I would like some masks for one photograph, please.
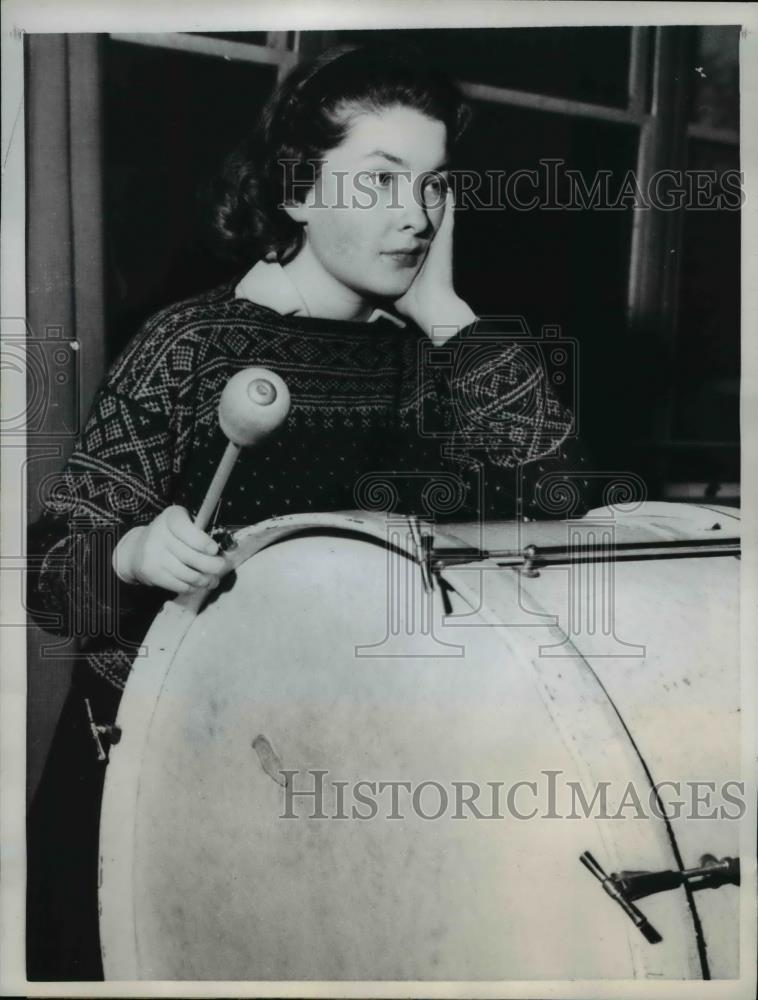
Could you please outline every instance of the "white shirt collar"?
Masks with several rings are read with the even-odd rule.
[[[283,315],[308,315],[305,304],[296,286],[285,269],[277,262],[260,259],[247,273],[235,287],[235,297],[245,299],[272,309]],[[406,328],[406,322],[398,316],[380,308],[375,308],[367,321],[372,322],[382,318],[388,319],[401,328]]]

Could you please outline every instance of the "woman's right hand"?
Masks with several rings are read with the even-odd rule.
[[[218,554],[218,544],[207,534],[194,525],[186,508],[174,505],[165,509],[148,525],[136,527],[123,536],[114,552],[113,565],[119,577],[127,583],[141,583],[160,587],[179,594],[196,588],[217,586],[221,577],[230,567],[224,557]]]

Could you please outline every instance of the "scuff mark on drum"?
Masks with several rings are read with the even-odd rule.
[[[252,746],[257,755],[263,770],[268,775],[281,786],[286,788],[287,784],[287,780],[285,775],[281,773],[283,769],[283,765],[268,740],[264,735],[260,734],[253,739]]]

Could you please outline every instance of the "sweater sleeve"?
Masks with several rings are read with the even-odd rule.
[[[145,391],[156,366],[159,362],[155,331],[145,327],[112,369],[96,396],[88,421],[70,458],[44,499],[43,514],[28,530],[28,613],[42,628],[60,635],[93,635],[110,621],[113,630],[124,617],[144,609],[146,587],[124,583],[112,567],[113,551],[123,535],[133,527],[150,522],[170,501],[171,483],[176,451],[176,433],[172,418],[171,381],[162,380],[161,394]]]
[[[439,346],[423,345],[421,370],[423,423],[437,432],[441,454],[479,480],[481,501],[474,505],[483,519],[578,517],[594,504],[594,493],[588,449],[578,438],[574,416],[552,388],[546,355],[557,346],[524,335],[495,320],[476,320]]]

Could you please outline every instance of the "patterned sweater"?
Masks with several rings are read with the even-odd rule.
[[[410,321],[402,329],[381,314],[372,323],[288,315],[234,294],[235,281],[162,310],[146,322],[107,375],[74,452],[46,501],[45,512],[29,531],[29,611],[40,626],[59,635],[77,635],[82,656],[98,674],[122,689],[136,650],[162,603],[173,595],[157,588],[121,582],[112,569],[112,551],[125,531],[150,521],[170,503],[197,512],[227,443],[216,420],[220,393],[231,375],[254,364],[270,368],[288,382],[292,403],[287,421],[271,439],[240,456],[222,498],[215,524],[231,530],[276,515],[311,511],[386,509],[436,521],[575,515],[587,508],[581,479],[574,509],[555,511],[540,493],[540,479],[576,469],[585,459],[572,433],[572,418],[550,389],[539,350],[510,335],[495,321],[476,321],[437,347]]]

